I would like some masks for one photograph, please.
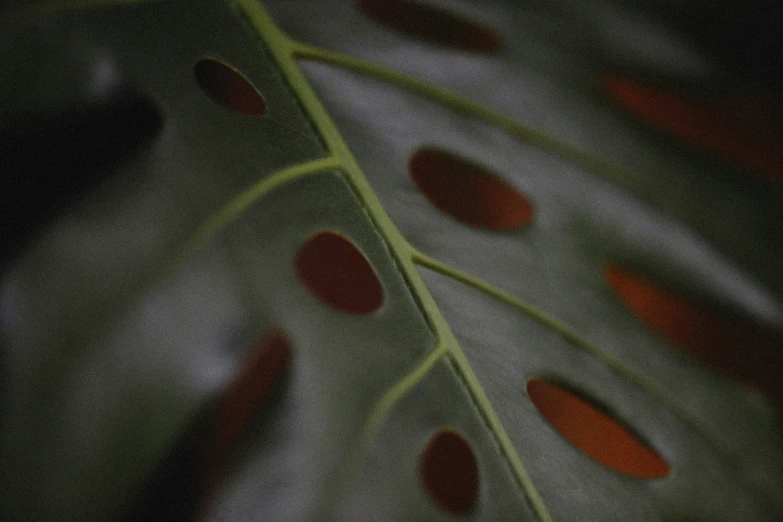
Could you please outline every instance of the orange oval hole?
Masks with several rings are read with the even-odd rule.
[[[214,58],[206,57],[198,60],[194,71],[196,80],[201,89],[216,103],[234,111],[255,116],[262,116],[266,110],[266,104],[262,96],[242,74],[232,67]]]
[[[360,12],[371,20],[390,29],[421,40],[464,51],[486,54],[496,54],[501,50],[502,42],[497,32],[485,25],[468,19],[437,7],[409,0],[358,0],[356,4]]]
[[[493,230],[506,230],[519,228],[530,223],[533,218],[533,206],[520,192],[486,169],[454,154],[433,148],[421,148],[410,157],[409,170],[411,178],[421,191],[433,205],[460,221],[478,227]]]
[[[458,433],[448,429],[442,429],[431,438],[420,459],[420,472],[423,488],[439,508],[448,513],[456,516],[464,514],[470,510],[477,500],[479,488],[479,479],[477,462],[469,443]]]
[[[534,379],[527,382],[527,391],[532,401],[541,414],[569,441],[585,453],[605,466],[627,475],[642,478],[659,478],[669,475],[669,465],[645,444],[610,417],[568,389],[544,380]]]
[[[169,453],[162,460],[121,520],[166,520],[190,521],[206,520],[223,483],[231,471],[253,432],[259,415],[268,404],[272,394],[279,389],[293,358],[293,349],[287,337],[279,332],[270,332],[262,338],[256,347],[248,352],[236,375],[215,400],[196,412],[194,420],[177,441],[172,441]]]
[[[201,502],[202,510],[208,510],[221,483],[231,464],[233,458],[249,431],[257,415],[266,403],[268,398],[291,364],[293,350],[287,336],[278,332],[272,332],[264,337],[256,348],[252,350],[236,377],[221,395],[214,411],[208,421],[207,433],[201,444],[200,473],[202,484]]]
[[[614,75],[605,75],[601,80],[604,90],[622,107],[657,128],[677,137],[691,147],[713,154],[736,166],[746,169],[764,181],[782,183],[783,179],[783,156],[780,152],[780,145],[783,141],[783,113],[775,108],[775,104],[760,97],[742,96],[692,95]]]
[[[300,249],[296,256],[295,265],[300,279],[309,290],[322,301],[333,308],[346,312],[358,314],[370,314],[382,306],[383,294],[381,284],[368,260],[349,240],[333,232],[321,232],[310,238]]]
[[[721,371],[728,376],[749,384],[763,392],[775,405],[779,411],[783,412],[783,336],[779,332],[738,319],[724,317],[715,311],[704,310],[644,277],[616,264],[607,263],[603,270],[605,279],[615,294],[641,321],[667,339],[675,346],[708,366]]]

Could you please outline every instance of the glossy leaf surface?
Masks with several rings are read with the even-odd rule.
[[[600,85],[607,71],[639,69],[698,85],[721,79],[704,55],[628,5],[448,0],[423,9],[463,28],[482,27],[503,42],[482,53],[460,44],[380,24],[366,6],[377,2],[98,0],[90,2],[28,2],[3,12],[0,94],[7,102],[1,137],[31,114],[104,114],[118,93],[134,92],[154,123],[128,139],[61,208],[13,231],[16,251],[2,268],[0,283],[0,423],[0,504],[5,518],[43,520],[453,520],[778,520],[783,512],[783,439],[778,418],[758,395],[680,353],[623,305],[602,272],[607,262],[620,263],[692,298],[774,331],[783,327],[783,210],[779,195],[713,159],[666,141],[615,105]],[[599,462],[570,442],[536,405],[527,384],[539,379],[576,390],[668,466],[668,471],[631,477]],[[511,226],[478,226],[443,208],[442,191],[453,173],[466,179],[458,209],[510,218]],[[421,151],[437,151],[428,188],[410,170]],[[256,350],[271,334],[276,351]]]

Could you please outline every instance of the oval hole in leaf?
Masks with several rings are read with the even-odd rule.
[[[783,157],[780,153],[780,145],[783,141],[783,112],[773,103],[758,96],[737,95],[731,96],[706,93],[702,95],[680,92],[675,89],[663,87],[616,75],[606,74],[601,80],[602,87],[618,105],[655,127],[674,136],[693,148],[710,153],[752,173],[764,181],[782,183],[783,179]]]
[[[189,521],[205,519],[226,476],[230,472],[246,438],[252,436],[252,427],[284,379],[291,364],[294,350],[288,338],[280,332],[271,332],[264,336],[254,349],[250,350],[235,377],[214,402],[201,409],[194,420],[179,439],[134,500],[121,520],[125,522],[144,520]]]
[[[532,379],[527,384],[527,391],[532,401],[541,414],[570,442],[582,451],[600,463],[614,470],[630,476],[642,478],[659,478],[669,475],[669,465],[643,442],[603,411],[566,388],[543,379]]]
[[[457,155],[436,148],[424,147],[413,153],[409,162],[409,174],[414,182],[425,196],[433,205],[460,221],[476,227],[492,230],[508,230],[523,227],[532,221],[534,212],[532,204],[524,195],[487,169]]]
[[[242,74],[232,67],[214,58],[206,57],[200,59],[197,63],[194,71],[197,82],[206,95],[219,105],[237,112],[255,116],[262,116],[266,111],[266,104],[262,96],[249,81]]]
[[[464,17],[437,7],[409,0],[358,0],[356,4],[360,12],[369,19],[385,27],[417,39],[464,51],[493,55],[500,52],[502,45],[501,37],[497,32],[484,24],[470,20]]]
[[[425,450],[420,457],[420,475],[423,488],[439,508],[448,513],[456,516],[464,514],[470,510],[477,500],[479,488],[479,477],[477,461],[469,444],[459,433],[449,429],[441,429],[430,440]]]
[[[327,231],[318,233],[306,241],[296,255],[295,266],[300,280],[313,294],[330,307],[346,312],[357,314],[371,314],[382,306],[383,294],[380,282],[370,263],[352,242],[337,233]]]
[[[759,390],[774,402],[779,411],[783,411],[783,335],[768,328],[712,311],[705,310],[648,279],[628,269],[608,262],[603,269],[604,277],[611,289],[630,311],[649,327],[671,342],[674,346],[710,367],[716,369],[733,378],[746,383]]]
[[[234,379],[221,395],[214,413],[209,419],[209,426],[206,439],[200,447],[204,453],[201,460],[203,468],[200,472],[202,479],[202,509],[208,509],[235,455],[248,434],[259,412],[266,404],[268,399],[284,376],[291,363],[293,352],[289,339],[282,332],[270,332],[259,343],[248,355]]]

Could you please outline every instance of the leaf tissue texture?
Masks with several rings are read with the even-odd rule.
[[[642,86],[647,77],[664,93],[686,86],[691,101],[721,90],[722,99],[744,99],[746,86],[649,11],[615,2],[418,0],[353,1],[255,0],[36,0],[0,7],[0,203],[0,520],[405,521],[409,520],[772,521],[783,519],[783,441],[779,368],[783,343],[783,216],[778,167],[762,130],[721,129],[720,140],[689,140],[606,91],[605,79]],[[745,141],[736,150],[772,154],[754,176],[758,163],[711,146],[741,132]],[[722,325],[717,331],[683,303],[715,312]],[[668,111],[664,96],[655,99],[655,110]]]

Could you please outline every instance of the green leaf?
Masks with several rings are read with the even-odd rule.
[[[202,519],[228,520],[775,520],[783,514],[783,439],[776,413],[757,393],[685,355],[628,309],[606,274],[616,265],[730,322],[772,332],[758,363],[780,364],[783,281],[780,192],[648,129],[615,105],[600,86],[604,73],[643,70],[701,87],[720,78],[708,58],[632,7],[512,2],[309,2],[305,1],[99,1],[33,2],[7,9],[2,21],[2,138],[16,145],[3,153],[4,203],[21,197],[1,232],[5,246],[0,291],[0,477],[0,510],[8,520]],[[643,454],[661,465],[625,463]],[[773,398],[779,381],[758,381]]]

